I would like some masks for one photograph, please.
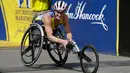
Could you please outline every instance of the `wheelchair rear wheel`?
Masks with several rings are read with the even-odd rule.
[[[64,63],[65,65],[65,63],[67,60],[68,56],[68,52],[62,49],[66,49],[63,47],[58,47],[60,44],[57,43],[53,43],[53,47],[54,45],[55,44],[55,48],[51,48],[53,49],[51,51],[50,48],[47,48],[47,50],[49,54],[49,55],[54,62],[59,66],[62,66]],[[64,36],[62,32],[59,28],[57,28],[57,32],[56,32],[55,36],[59,38],[64,38]]]
[[[23,36],[21,44],[21,58],[24,65],[28,67],[34,64],[38,59],[42,51],[42,47],[43,43],[42,45],[43,40],[43,36],[41,35],[42,33],[40,29],[41,28],[39,28],[36,26],[30,26],[27,30]],[[33,24],[31,25],[36,25],[34,24]]]

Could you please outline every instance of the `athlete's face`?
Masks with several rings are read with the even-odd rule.
[[[55,15],[56,19],[60,20],[64,13],[65,12],[61,12],[55,11]]]

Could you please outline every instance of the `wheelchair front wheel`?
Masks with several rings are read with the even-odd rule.
[[[27,30],[23,36],[21,44],[21,59],[23,64],[28,67],[34,64],[38,59],[42,51],[42,47],[43,43],[42,45],[43,39],[43,38],[41,34],[42,34],[40,29],[36,26],[30,26]]]
[[[99,58],[98,53],[97,53],[95,48],[91,45],[86,45],[79,54],[80,54],[80,59],[81,67],[84,73],[96,73],[98,69],[99,65]]]

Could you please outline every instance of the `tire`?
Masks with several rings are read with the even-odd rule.
[[[98,54],[95,49],[92,45],[86,45],[79,54],[80,54],[80,59],[81,67],[84,73],[96,73],[98,69],[99,65],[99,58]],[[93,61],[91,57],[92,57],[92,54],[96,55],[94,56],[95,58],[95,62],[96,63],[92,62]],[[86,63],[83,62],[88,62]],[[91,65],[89,65],[90,63]],[[88,67],[90,66],[90,68]],[[90,55],[90,56],[89,57],[89,55]],[[92,63],[93,64],[91,64],[91,63]],[[93,69],[92,70],[92,68],[93,68]]]
[[[23,36],[21,43],[21,57],[22,63],[25,64],[23,65],[28,67],[34,64],[38,59],[42,51],[42,47],[43,37],[41,34],[42,34],[41,30],[36,26],[30,26],[27,30]],[[26,61],[29,59],[30,59],[30,61]],[[34,25],[36,24],[31,24]],[[26,42],[27,40],[27,44]]]
[[[60,50],[62,49],[66,49],[62,47],[63,48],[58,48],[59,43],[58,45],[58,43],[54,43],[54,42],[52,43],[57,45],[54,47],[57,47],[50,50],[50,48],[47,48],[48,53],[51,58],[58,66],[62,66],[64,63],[65,65],[65,63],[67,60],[68,56],[68,52],[64,50]],[[64,35],[63,35],[61,30],[58,28],[57,29],[56,36],[63,39],[64,37]]]

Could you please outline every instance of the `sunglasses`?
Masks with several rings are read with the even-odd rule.
[[[65,11],[61,11],[55,10],[53,11],[57,11],[56,12],[61,14],[67,12]]]

